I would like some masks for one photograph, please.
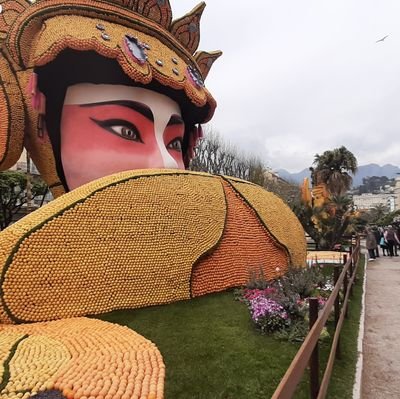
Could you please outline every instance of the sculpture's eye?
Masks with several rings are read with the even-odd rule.
[[[110,128],[116,133],[129,140],[140,141],[141,141],[140,138],[139,134],[136,129],[133,129],[129,127],[120,125],[121,126],[114,126]]]
[[[143,141],[137,128],[135,125],[128,121],[120,119],[111,119],[102,121],[91,118],[93,122],[94,122],[98,125],[106,130],[123,138],[127,140],[143,143]]]
[[[171,149],[180,152],[182,152],[182,139],[179,137],[178,137],[174,139],[167,145],[167,149]]]

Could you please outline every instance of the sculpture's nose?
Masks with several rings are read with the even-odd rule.
[[[155,152],[153,162],[153,166],[148,166],[155,168],[164,168],[177,169],[178,165],[175,159],[171,155],[168,151],[164,142],[163,133],[164,129],[156,129],[155,135],[156,141],[156,147],[153,152]]]

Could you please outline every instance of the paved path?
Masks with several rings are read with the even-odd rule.
[[[386,257],[382,256],[373,262],[368,262],[367,269],[366,297],[365,302],[365,325],[363,347],[364,355],[362,377],[362,399],[400,399],[400,257]]]

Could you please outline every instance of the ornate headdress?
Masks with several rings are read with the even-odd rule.
[[[38,0],[33,3],[23,0],[0,0],[0,170],[7,169],[17,161],[25,145],[42,175],[56,196],[64,192],[58,172],[52,144],[47,136],[41,136],[42,122],[41,114],[45,113],[45,98],[38,88],[37,71],[50,65],[68,51],[90,52],[117,63],[124,74],[137,84],[165,93],[177,101],[190,118],[191,125],[207,122],[213,115],[216,105],[215,101],[204,85],[204,81],[214,61],[222,54],[218,51],[209,53],[197,50],[200,37],[199,23],[205,4],[200,4],[183,17],[173,21],[169,0]],[[196,128],[189,137],[188,152],[192,148],[198,134]]]

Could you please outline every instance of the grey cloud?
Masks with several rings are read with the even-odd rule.
[[[258,0],[251,2],[233,2],[229,0],[208,0],[202,21],[202,37],[200,48],[206,50],[221,49],[225,54],[214,64],[206,83],[219,105],[212,124],[222,135],[239,147],[262,156],[269,166],[297,171],[309,166],[315,154],[345,144],[356,156],[361,164],[370,162],[399,164],[399,149],[400,115],[398,111],[400,58],[400,25],[398,21],[400,6],[398,0],[389,0],[377,3],[373,0],[338,0],[330,3],[317,0],[288,0],[284,1]],[[175,16],[179,16],[198,3],[194,0],[171,0]],[[390,35],[382,44],[374,42],[386,34]]]

